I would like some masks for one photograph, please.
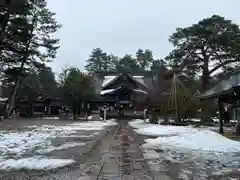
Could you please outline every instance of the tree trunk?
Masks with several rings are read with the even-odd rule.
[[[29,49],[33,35],[34,28],[37,18],[36,20],[37,16],[35,11],[34,13],[35,13],[32,20],[32,26],[30,30],[30,36],[25,48],[25,53],[23,57],[23,58],[19,59],[21,60],[21,64],[19,74],[17,78],[17,80],[15,84],[14,89],[9,102],[9,107],[7,111],[7,116],[8,118],[11,114],[15,105],[15,100],[18,88],[19,88],[20,82],[20,78],[22,73],[24,69],[25,62],[26,62],[29,56]]]
[[[3,45],[2,45],[4,38],[4,37],[7,27],[9,21],[9,17],[10,13],[8,11],[7,13],[4,17],[3,15],[2,22],[0,22],[1,24],[1,29],[2,29],[0,33],[0,53],[3,49]]]
[[[6,114],[7,118],[9,118],[15,106],[15,101],[17,93],[18,87],[19,89],[20,82],[20,78],[23,71],[24,66],[25,62],[25,60],[23,60],[21,64],[20,71],[19,76],[18,74],[17,80],[14,86],[13,92],[10,98],[10,102],[9,100],[8,104],[9,102]]]
[[[208,122],[211,120],[210,116],[209,107],[210,107],[208,102],[209,101],[205,100],[201,102],[201,123]],[[205,61],[204,66],[203,73],[201,81],[202,90],[201,88],[202,93],[206,91],[208,89],[209,85],[209,75],[208,62],[206,63]]]

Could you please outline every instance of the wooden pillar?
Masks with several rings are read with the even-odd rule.
[[[48,105],[48,115],[51,115],[51,107],[52,106]]]
[[[218,103],[219,117],[219,124],[220,124],[219,128],[219,132],[220,134],[224,134],[223,127],[224,123],[223,122],[223,117],[224,109],[223,104],[220,100],[220,98],[219,97],[217,103]]]

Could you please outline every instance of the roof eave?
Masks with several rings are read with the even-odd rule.
[[[222,92],[217,93],[208,95],[203,95],[205,94],[197,96],[195,96],[201,100],[206,100],[216,98],[219,96],[227,94],[233,92],[233,88],[230,88],[230,89],[222,91]]]

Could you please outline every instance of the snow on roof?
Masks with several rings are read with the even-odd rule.
[[[232,82],[231,84],[230,80],[223,80],[218,83],[212,88],[203,93],[204,94],[202,94],[198,96],[202,99],[207,98],[213,96],[217,96],[219,93],[230,90],[232,87]]]
[[[102,87],[104,87],[105,86],[116,78],[116,76],[104,76],[104,81],[103,79]]]
[[[148,92],[138,89],[134,89],[133,91],[141,93],[148,94]]]
[[[119,87],[114,89],[110,89],[102,90],[100,93],[100,95],[104,95],[115,91],[121,88],[122,87]],[[141,93],[148,94],[148,92],[138,89],[134,89],[133,91]]]
[[[143,84],[144,84],[144,76],[133,76],[134,79],[139,82]]]
[[[103,79],[102,87],[104,87],[111,82],[117,78],[119,76],[104,76],[104,81]],[[132,75],[133,79],[146,86],[144,83],[144,76],[133,76]]]
[[[100,93],[100,95],[104,95],[115,91],[117,89],[108,89],[106,90],[102,90]]]

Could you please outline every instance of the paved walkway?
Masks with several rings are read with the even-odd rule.
[[[99,145],[95,150],[94,156],[89,159],[89,161],[85,167],[85,173],[82,173],[83,176],[78,179],[80,180],[90,179],[109,180],[152,180],[151,173],[147,170],[149,169],[142,155],[139,145],[134,137],[134,133],[130,126],[125,122],[121,122],[117,127],[114,132],[109,134]],[[100,160],[101,158],[101,163],[95,163]],[[96,156],[102,157],[100,158]]]

